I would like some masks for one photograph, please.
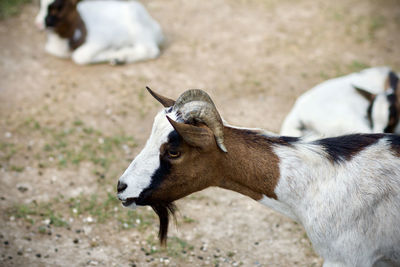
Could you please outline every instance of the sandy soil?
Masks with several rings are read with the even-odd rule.
[[[299,94],[325,79],[361,69],[367,66],[388,65],[400,71],[400,6],[397,0],[367,1],[343,0],[332,1],[244,0],[186,1],[182,0],[149,0],[144,3],[149,11],[162,25],[168,41],[161,58],[153,61],[116,67],[107,65],[77,66],[70,61],[52,57],[44,52],[45,33],[35,30],[33,21],[39,6],[25,5],[20,15],[0,22],[0,265],[5,266],[277,266],[321,266],[322,260],[314,252],[301,226],[265,207],[236,193],[214,188],[199,192],[177,202],[180,209],[177,227],[170,227],[170,250],[161,249],[156,242],[157,220],[154,214],[146,208],[137,210],[132,216],[137,219],[132,227],[118,219],[129,212],[112,199],[113,206],[94,212],[108,192],[113,196],[118,177],[143,146],[150,131],[153,117],[160,107],[143,89],[147,85],[169,97],[175,97],[188,88],[206,89],[213,98],[222,116],[232,124],[251,127],[261,127],[277,133],[283,119]],[[131,136],[133,144],[118,143],[104,155],[106,167],[86,157],[84,143],[102,145],[107,137]],[[82,157],[74,163],[60,159],[61,149],[69,149],[69,153],[81,152]],[[97,197],[95,204],[77,213],[75,199],[80,198],[86,204]],[[55,132],[74,128],[71,133],[59,136]],[[25,212],[22,207],[36,207],[38,211]],[[84,129],[93,129],[98,133],[94,137]],[[57,223],[53,216],[61,217],[64,223]]]

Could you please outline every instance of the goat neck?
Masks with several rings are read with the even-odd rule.
[[[220,171],[222,171],[218,186],[235,191],[250,197],[257,201],[266,196],[270,198],[278,199],[274,191],[279,179],[279,159],[273,151],[273,144],[290,144],[282,137],[268,137],[257,131],[227,127],[224,127],[224,132],[225,140],[229,153],[221,154],[222,160]]]

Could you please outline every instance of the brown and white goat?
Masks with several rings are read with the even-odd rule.
[[[72,57],[73,61],[78,64],[87,64],[105,62],[109,62],[113,64],[122,63],[127,63],[156,58],[160,53],[159,47],[164,39],[160,26],[148,13],[144,7],[137,1],[99,0],[90,1],[68,0],[40,0],[40,10],[36,18],[36,24],[41,29],[47,29],[48,38],[45,48],[47,52],[53,55],[64,58]]]
[[[134,208],[138,205],[151,205],[160,218],[160,229],[159,236],[162,243],[166,241],[169,215],[175,211],[173,201],[213,185],[241,193],[290,217],[303,225],[315,249],[325,259],[324,266],[372,266],[378,262],[390,262],[399,266],[400,262],[400,137],[388,134],[356,134],[307,142],[295,137],[272,136],[261,130],[247,129],[230,126],[224,123],[211,99],[203,90],[188,90],[175,101],[148,90],[165,108],[156,115],[150,137],[145,146],[118,181],[118,197],[124,206]]]

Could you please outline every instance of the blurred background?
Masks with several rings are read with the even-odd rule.
[[[400,2],[396,0],[312,0],[216,0],[210,1],[190,0],[150,0],[141,2],[163,29],[167,41],[161,56],[155,60],[120,66],[105,64],[78,66],[70,60],[53,57],[44,51],[46,35],[35,28],[34,19],[39,9],[39,2],[27,0],[0,0],[0,266],[287,266],[321,266],[322,260],[314,252],[303,229],[291,220],[239,194],[220,189],[208,189],[178,201],[179,212],[177,228],[171,224],[167,250],[157,244],[158,219],[151,209],[145,207],[132,211],[122,208],[115,195],[117,180],[148,139],[155,113],[162,107],[145,91],[145,85],[173,99],[188,88],[200,88],[210,93],[221,115],[231,124],[249,127],[260,127],[277,133],[284,118],[299,95],[313,86],[325,80],[369,67],[386,65],[400,71]]]

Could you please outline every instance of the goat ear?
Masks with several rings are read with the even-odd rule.
[[[166,116],[168,120],[181,137],[190,145],[196,147],[205,147],[210,145],[214,142],[215,144],[214,137],[212,131],[206,128],[205,128],[184,123],[180,123],[173,120],[170,117]]]
[[[156,93],[153,91],[147,86],[146,87],[146,88],[151,95],[159,102],[165,107],[170,107],[174,105],[175,103],[175,101],[173,100]]]
[[[353,87],[356,91],[357,92],[366,99],[370,102],[372,103],[376,96],[376,94],[374,94],[366,90],[359,87],[353,85]]]

